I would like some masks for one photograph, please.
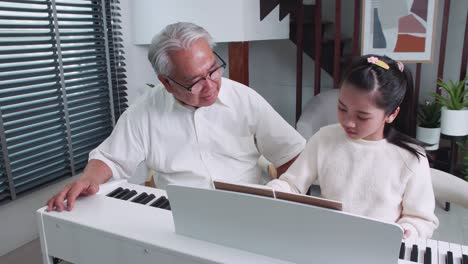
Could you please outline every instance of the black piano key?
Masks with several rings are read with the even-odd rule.
[[[153,207],[159,207],[166,199],[167,201],[167,198],[163,196],[161,196],[152,203],[149,205]]]
[[[418,247],[417,245],[413,245],[412,248],[410,256],[410,261],[417,262],[418,262]]]
[[[426,250],[424,254],[424,264],[432,264],[432,254],[431,249],[430,247],[426,247]]]
[[[169,200],[166,201],[168,202],[163,205],[162,204],[160,208],[168,210],[171,210],[170,204]]]
[[[146,198],[142,199],[144,200],[139,201],[140,204],[146,204],[155,198],[155,195],[153,194],[148,195]]]
[[[450,251],[447,252],[446,260],[446,264],[454,264],[453,259],[453,253]]]
[[[463,254],[462,257],[462,264],[468,264],[468,255]]]
[[[400,247],[399,258],[400,259],[402,259],[403,261],[405,254],[405,244],[406,243],[402,242]]]
[[[165,199],[164,202],[163,202],[157,207],[163,209],[167,206],[169,205],[169,200],[167,199]]]
[[[123,190],[123,188],[121,187],[119,187],[117,188],[108,194],[106,195],[109,197],[113,197],[117,195],[117,194]]]
[[[137,196],[137,197],[130,201],[133,202],[138,203],[140,201],[148,196],[149,195],[145,192],[142,193]]]
[[[131,190],[130,192],[120,198],[122,200],[127,200],[131,198],[137,194],[138,193],[134,190]]]
[[[113,197],[119,199],[124,196],[131,191],[128,189],[124,189],[124,190],[115,196]]]

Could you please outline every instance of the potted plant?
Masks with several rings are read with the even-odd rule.
[[[441,120],[441,133],[445,135],[454,136],[463,136],[468,135],[468,89],[465,89],[465,84],[467,77],[459,82],[454,82],[450,80],[448,83],[440,80],[436,83],[447,93],[447,97],[444,97],[438,94],[434,93],[436,100],[442,105]]]
[[[426,148],[426,150],[437,150],[439,146],[440,133],[441,129],[440,127],[441,113],[441,105],[437,102],[432,102],[426,101],[426,103],[419,105],[418,110],[417,117],[418,125],[416,129],[416,138],[420,141],[429,144]]]

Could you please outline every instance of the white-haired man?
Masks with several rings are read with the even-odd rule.
[[[145,162],[148,167],[156,171],[158,175],[157,188],[164,188],[170,183],[210,188],[214,179],[237,182],[252,183],[259,183],[261,172],[257,165],[258,156],[263,155],[277,167],[280,174],[286,170],[305,146],[305,140],[256,92],[241,84],[222,77],[226,62],[212,50],[214,44],[212,38],[206,30],[194,24],[181,22],[166,26],[154,39],[149,49],[148,57],[163,87],[155,89],[151,93],[132,105],[120,118],[112,133],[103,143],[90,153],[89,161],[82,176],[75,182],[67,186],[47,202],[48,209],[64,210],[63,200],[67,200],[66,209],[72,210],[75,199],[80,195],[88,195],[96,193],[99,185],[113,178],[130,177],[140,162]]]

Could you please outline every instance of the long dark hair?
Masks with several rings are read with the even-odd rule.
[[[343,82],[349,83],[358,89],[374,94],[373,98],[376,106],[385,111],[385,115],[390,115],[400,106],[399,114],[392,123],[386,123],[384,129],[384,136],[389,143],[396,145],[409,151],[419,159],[419,155],[425,156],[423,149],[424,144],[408,135],[411,130],[411,111],[413,107],[413,98],[414,94],[413,85],[413,80],[411,72],[406,68],[401,71],[398,63],[386,56],[372,55],[370,54],[359,57],[353,61],[344,76]],[[389,65],[389,69],[386,69],[376,64],[367,62],[369,57],[375,57]]]

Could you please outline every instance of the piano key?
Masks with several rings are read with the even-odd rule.
[[[462,264],[468,264],[468,246],[461,246],[462,254]]]
[[[453,253],[450,251],[447,252],[446,260],[446,264],[454,264]]]
[[[431,248],[431,262],[437,264],[438,262],[438,244],[436,240],[428,239],[427,238],[426,243],[427,247]]]
[[[447,253],[449,250],[449,244],[446,242],[442,241],[438,241],[437,245],[438,251],[438,263],[444,264],[446,263]]]
[[[106,195],[109,197],[113,197],[115,196],[123,190],[123,188],[121,187],[119,187],[117,188],[108,194]]]
[[[405,242],[402,242],[400,247],[399,258],[400,259],[402,259],[403,260],[405,256]]]
[[[132,200],[130,201],[133,202],[138,203],[140,201],[148,196],[149,195],[145,192],[144,192],[140,194]]]
[[[162,205],[161,206],[160,208],[168,210],[171,210],[170,204],[168,199],[167,201],[168,202]]]
[[[404,260],[410,261],[411,257],[412,248],[415,243],[415,240],[413,239],[406,239],[405,242],[405,255]]]
[[[130,190],[126,188],[127,189],[125,189],[121,192],[115,196],[113,197],[119,199],[124,196],[128,193],[130,192]]]
[[[419,238],[417,239],[415,244],[417,244],[418,250],[417,255],[418,253],[417,262],[419,263],[423,263],[424,261],[424,256],[426,249],[426,239]]]
[[[138,203],[142,204],[146,204],[151,201],[156,197],[154,194],[151,194],[149,195]]]
[[[156,207],[163,209],[168,205],[169,205],[169,201],[170,200],[166,199],[158,206]]]
[[[122,200],[127,200],[136,195],[137,193],[135,190],[131,190],[130,192],[120,198]]]
[[[453,254],[453,259],[454,263],[458,264],[461,263],[462,257],[461,245],[457,244],[449,243],[449,246],[450,250]]]
[[[423,264],[432,264],[432,249],[430,247],[426,247],[423,258],[424,260]]]
[[[410,257],[410,261],[417,262],[418,262],[418,258],[419,252],[418,246],[417,244],[413,244],[411,251]]]
[[[150,205],[150,206],[155,207],[159,207],[166,199],[167,201],[167,198],[163,196],[162,196],[157,199],[151,204]]]

